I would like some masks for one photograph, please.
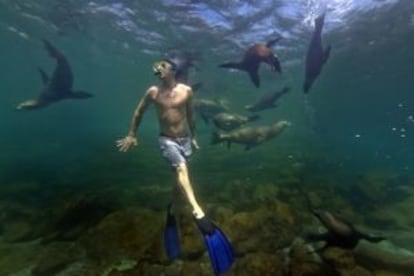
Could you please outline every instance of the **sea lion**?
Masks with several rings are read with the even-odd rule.
[[[216,115],[219,113],[228,111],[228,108],[226,104],[223,100],[218,100],[198,99],[194,99],[193,104],[194,109],[201,117],[206,124],[208,124],[210,119],[211,119]]]
[[[305,70],[305,80],[303,85],[303,89],[304,93],[308,93],[312,85],[320,73],[324,64],[325,64],[329,57],[331,49],[330,45],[323,49],[322,40],[321,35],[324,23],[325,13],[324,13],[315,19],[315,27],[307,52]]]
[[[160,72],[157,67],[165,68],[168,63],[171,67],[171,69],[174,73],[176,77],[177,76],[181,78],[179,80],[175,79],[180,83],[188,84],[187,83],[187,73],[188,67],[182,63],[181,64],[179,60],[163,59],[159,61],[156,61],[153,65],[153,69],[154,75],[155,75],[159,76]],[[193,91],[194,92],[198,91],[203,85],[203,83],[202,82],[198,82],[191,85],[190,85]],[[185,74],[185,79],[183,75],[180,74]]]
[[[44,87],[41,94],[39,95],[37,99],[29,100],[23,102],[17,105],[16,110],[31,110],[46,107],[52,103],[67,99],[84,99],[92,97],[94,96],[88,92],[80,91],[72,91],[73,81],[73,76],[72,71],[66,57],[49,42],[47,40],[43,40],[45,48],[51,57],[55,59],[57,63],[51,79],[40,67],[39,70]]]
[[[189,78],[189,72],[192,67],[196,68],[196,66],[194,62],[195,58],[195,53],[187,52],[188,51],[183,51],[176,49],[175,49],[168,51],[165,55],[167,60],[168,60],[173,64],[175,65],[175,77],[177,81],[183,83],[188,84]]]
[[[232,113],[223,112],[219,113],[213,117],[213,122],[217,128],[227,131],[233,130],[249,122],[254,121],[260,118],[260,116],[258,115],[245,116],[233,113]]]
[[[256,112],[261,111],[266,109],[275,108],[276,106],[275,102],[284,95],[290,91],[290,87],[284,87],[282,90],[271,93],[265,95],[256,102],[255,103],[250,105],[246,105],[245,108],[246,109],[252,112]]]
[[[256,87],[260,87],[260,81],[258,73],[258,69],[261,62],[267,63],[271,66],[272,70],[281,73],[281,67],[280,62],[276,54],[274,54],[270,48],[281,38],[277,38],[265,44],[256,44],[249,48],[245,53],[242,61],[238,62],[230,62],[218,65],[222,68],[229,68],[241,70],[246,71],[249,75],[251,80]]]
[[[232,142],[240,144],[245,145],[245,150],[248,150],[265,142],[275,137],[282,132],[287,127],[291,125],[291,123],[287,121],[282,120],[270,126],[260,127],[247,127],[235,130],[228,132],[222,132],[214,131],[211,140],[211,144],[215,144],[226,141],[227,143],[227,147],[230,148]]]
[[[328,211],[324,210],[317,209],[311,211],[315,215],[328,231],[325,233],[308,233],[305,238],[307,240],[311,242],[315,242],[324,241],[325,245],[317,251],[321,251],[328,247],[338,247],[344,249],[354,249],[360,240],[363,239],[367,240],[367,241],[376,243],[386,239],[381,236],[377,236],[363,233],[357,230],[352,224]]]

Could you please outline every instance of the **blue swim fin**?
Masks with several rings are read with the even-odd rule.
[[[173,216],[171,208],[172,206],[170,203],[167,208],[166,225],[164,231],[164,245],[166,253],[169,259],[173,260],[179,257],[181,253],[180,243],[179,238],[176,220],[174,214]]]
[[[231,244],[225,235],[220,228],[215,225],[205,217],[199,219],[195,219],[199,229],[203,235],[206,246],[209,254],[210,260],[212,264],[215,275],[220,275],[220,274],[228,271],[231,267],[234,260],[234,254],[233,249]]]

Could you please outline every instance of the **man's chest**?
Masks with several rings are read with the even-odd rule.
[[[187,98],[186,96],[179,92],[173,91],[166,93],[158,93],[154,99],[155,104],[161,107],[170,108],[178,108],[185,105]]]

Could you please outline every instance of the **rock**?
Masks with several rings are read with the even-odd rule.
[[[120,258],[130,259],[138,262],[142,259],[149,260],[160,260],[164,258],[162,243],[162,232],[164,224],[164,217],[159,213],[148,210],[138,209],[128,209],[116,211],[108,215],[94,228],[90,229],[87,235],[82,236],[81,241],[87,249],[88,255],[96,261],[107,263],[113,263],[119,261]]]
[[[197,262],[190,262],[188,261],[183,263],[182,271],[180,275],[176,275],[178,276],[183,275],[195,275],[193,276],[201,275],[199,276],[203,275],[203,269],[200,262],[196,261]],[[206,269],[210,270],[206,272],[212,273],[211,272],[211,266]],[[208,274],[204,274],[205,275],[210,275]],[[206,268],[204,265],[204,269]]]
[[[279,276],[277,275],[284,276],[283,269],[283,256],[275,254],[271,254],[260,252],[246,255],[245,257],[238,262],[236,267],[234,267],[232,272],[235,275],[240,275],[259,276],[266,275]]]
[[[76,261],[76,262],[69,264],[66,268],[55,275],[56,276],[70,276],[89,275],[95,275],[92,266],[86,262],[84,261]]]
[[[162,275],[169,276],[177,276],[182,274],[177,274],[181,269],[180,265],[177,270],[171,270],[169,265],[166,269],[163,265],[145,262],[138,264],[134,269],[126,271],[113,271],[107,276],[134,276],[138,275],[153,276],[158,276]],[[99,276],[103,276],[105,275],[101,275]]]
[[[0,236],[0,275],[10,275],[22,273],[22,275],[30,275],[30,273],[24,274],[25,271],[30,271],[34,265],[41,251],[41,246],[38,241],[25,242],[13,243],[5,242]]]
[[[352,250],[345,250],[340,248],[334,247],[329,247],[324,250],[322,254],[322,258],[333,267],[338,271],[341,271],[346,270],[351,271],[356,265],[356,264]]]
[[[11,204],[0,205],[0,232],[3,236],[4,240],[11,242],[24,242],[33,240],[37,239],[41,237],[45,230],[44,217],[41,210],[38,210],[34,208],[26,207],[17,204],[13,204],[9,203]]]
[[[227,233],[233,244],[237,255],[242,255],[247,253],[260,251],[270,253],[274,252],[279,249],[288,246],[293,240],[295,231],[293,223],[295,219],[288,206],[280,203],[267,208],[263,208],[250,212],[243,212],[237,213],[230,219],[229,224],[230,227]]]
[[[407,189],[407,185],[409,186],[410,179],[402,176],[396,175],[389,171],[381,169],[383,170],[369,170],[363,174],[357,182],[350,187],[349,193],[354,205],[360,206],[370,210],[375,207],[379,207],[393,203],[398,203],[412,194]]]
[[[102,274],[102,276],[115,275],[123,275],[123,274],[131,272],[137,265],[137,263],[135,260],[125,259],[121,259],[119,262],[115,263],[107,268]]]
[[[109,213],[114,209],[113,204],[108,200],[106,200],[97,196],[92,196],[84,195],[65,199],[62,203],[54,208],[53,207],[49,213],[50,218],[48,230],[49,234],[44,241],[63,240],[71,241],[75,240],[90,228],[95,225]]]
[[[257,185],[257,187],[255,187],[254,193],[252,196],[254,201],[259,202],[265,203],[273,201],[274,199],[278,197],[279,187],[272,183],[268,183],[270,184],[265,184]]]
[[[361,265],[372,270],[385,270],[390,271],[394,273],[401,273],[398,275],[412,275],[414,268],[414,252],[413,252],[399,248],[387,241],[385,241],[375,244],[370,243],[363,241],[361,241],[355,250],[355,257],[360,265]]]
[[[373,273],[365,268],[364,268],[360,266],[356,266],[350,271],[343,274],[341,275],[352,276],[378,276],[378,275]],[[389,274],[388,276],[390,276]]]
[[[33,276],[49,276],[55,275],[59,272],[63,270],[69,265],[84,257],[84,251],[80,247],[73,243],[65,242],[61,242],[57,243],[53,243],[46,247],[40,254],[39,259],[34,267],[31,272]]]
[[[180,233],[180,237],[182,254],[182,258],[188,260],[196,260],[200,258],[206,251],[202,235],[201,234],[191,214],[181,214],[177,217]]]
[[[14,221],[7,223],[9,224],[4,225],[4,239],[9,242],[17,242],[22,241],[31,240],[34,235],[33,234],[32,226],[28,221],[24,220],[16,220],[18,221]]]
[[[312,247],[304,245],[302,240],[296,238],[289,250],[287,263],[286,267],[287,275],[292,276],[314,276],[329,275],[328,270],[321,262],[319,256],[315,253],[309,253],[314,250]]]

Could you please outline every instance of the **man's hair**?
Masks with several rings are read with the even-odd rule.
[[[171,69],[174,71],[178,70],[177,69],[177,67],[176,63],[169,59],[164,59],[161,61],[164,61],[170,64],[171,65]]]

